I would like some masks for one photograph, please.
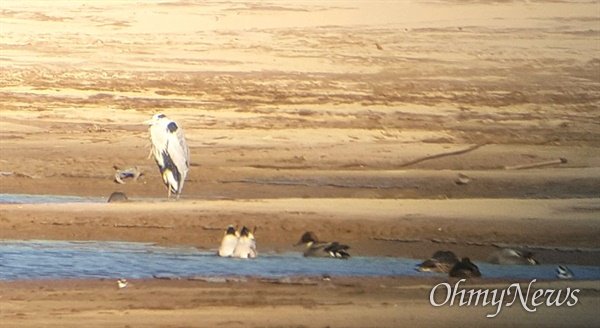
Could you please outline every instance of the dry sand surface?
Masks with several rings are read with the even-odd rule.
[[[354,255],[426,258],[438,248],[450,249],[479,261],[500,245],[532,247],[541,263],[600,265],[599,187],[600,183],[600,5],[598,1],[260,1],[0,1],[0,193],[85,196],[105,201],[114,190],[127,193],[130,203],[0,204],[0,239],[122,240],[215,249],[227,224],[256,226],[259,250],[288,252],[304,231],[313,230],[322,238],[348,242]],[[117,327],[268,326],[286,327],[447,326],[504,326],[509,325],[598,326],[599,281],[572,283],[583,290],[580,304],[574,307],[543,307],[529,314],[515,305],[492,320],[485,317],[490,307],[431,307],[428,290],[444,278],[332,278],[298,277],[286,284],[250,279],[227,282],[140,280],[127,289],[117,290],[112,280],[1,282],[0,325],[4,327],[79,326]],[[180,201],[168,201],[156,165],[148,157],[150,149],[147,127],[140,123],[159,111],[176,120],[184,128],[192,153],[190,173]],[[144,173],[137,181],[113,182],[115,168],[137,167]],[[475,279],[471,284],[499,286],[508,282]],[[549,162],[555,163],[521,170],[511,168]]]

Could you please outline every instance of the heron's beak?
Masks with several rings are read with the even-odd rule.
[[[142,124],[148,125],[152,125],[154,123],[153,119],[148,119],[150,120],[143,121]]]

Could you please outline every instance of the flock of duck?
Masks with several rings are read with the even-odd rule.
[[[460,259],[451,251],[441,250],[435,252],[431,257],[418,265],[416,270],[422,272],[428,272],[445,273],[452,277],[462,278],[481,277],[481,273],[478,267],[467,256]],[[258,256],[254,234],[256,227],[252,232],[244,225],[239,233],[234,226],[230,225],[225,232],[220,244],[217,254],[222,257],[245,258],[254,258]],[[304,233],[295,246],[304,245],[303,256],[308,257],[322,257],[340,259],[347,259],[351,256],[348,252],[350,246],[336,242],[321,242],[314,233],[309,231]],[[523,252],[509,248],[505,248],[492,253],[486,261],[491,264],[504,265],[535,265],[539,264],[531,252]],[[565,266],[559,265],[556,270],[558,279],[573,279],[573,273]]]
[[[239,233],[234,226],[230,225],[226,230],[221,242],[217,254],[221,257],[246,258],[256,258],[258,255],[254,233],[256,229],[252,232],[244,225]],[[312,232],[306,232],[301,237],[299,241],[295,246],[305,245],[304,257],[327,257],[343,259],[348,259],[351,255],[347,252],[350,247],[336,242],[325,242],[319,241],[316,235]]]
[[[254,234],[256,227],[252,233],[245,225],[240,232],[236,231],[235,227],[230,225],[227,229],[219,247],[218,255],[222,257],[246,258],[255,258],[259,255],[256,250],[256,243]]]
[[[481,277],[481,273],[478,267],[467,257],[460,259],[451,251],[436,251],[431,257],[417,266],[417,270],[421,272],[429,272],[446,273],[451,277],[464,278],[477,277]],[[487,262],[491,264],[504,265],[538,265],[539,263],[533,256],[532,252],[522,252],[514,249],[507,248],[496,251],[488,257]],[[572,271],[565,266],[559,265],[556,269],[556,274],[558,279],[570,279],[574,277]]]
[[[480,277],[481,273],[478,267],[467,257],[460,259],[451,251],[436,251],[431,258],[425,261],[418,266],[417,270],[423,272],[430,272],[447,273],[452,277],[464,278],[475,277]],[[506,248],[493,253],[488,257],[488,262],[492,264],[507,265],[536,265],[540,263],[533,258],[533,254],[529,252],[524,253],[516,250]]]

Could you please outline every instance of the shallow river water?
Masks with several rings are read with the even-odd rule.
[[[45,195],[16,194],[0,194],[0,204],[41,204],[48,203],[52,204],[61,203],[90,203],[107,202],[107,199],[99,198],[90,198],[74,196]]]
[[[100,241],[0,240],[0,280],[72,278],[140,278],[163,277],[218,276],[282,277],[308,275],[354,276],[444,276],[440,274],[419,272],[414,269],[422,260],[402,258],[376,257],[352,257],[347,260],[312,258],[304,258],[300,252],[292,253],[261,253],[258,258],[251,260],[221,258],[215,255],[215,251],[200,250],[192,247],[164,247],[146,243]],[[556,279],[556,265],[518,266],[502,266],[476,262],[485,278]],[[67,196],[10,194],[0,194],[0,203],[14,203],[19,204],[36,203],[102,202],[106,199]],[[576,279],[600,279],[600,267],[569,265]]]
[[[413,259],[381,257],[352,257],[347,260],[312,258],[304,258],[301,253],[261,253],[257,259],[248,260],[217,257],[214,251],[199,250],[191,247],[166,247],[143,243],[94,241],[79,242],[67,241],[27,240],[20,241],[6,240],[0,242],[0,280],[70,278],[129,278],[214,276],[247,276],[273,278],[306,275],[359,276],[430,276],[438,274],[417,272],[414,267],[422,261]],[[500,266],[476,262],[485,278],[556,279],[555,265],[521,266]],[[568,266],[575,273],[576,279],[600,279],[600,267],[578,266]]]

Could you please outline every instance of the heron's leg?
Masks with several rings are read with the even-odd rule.
[[[150,159],[153,155],[154,149],[153,145],[151,148],[147,159]]]

